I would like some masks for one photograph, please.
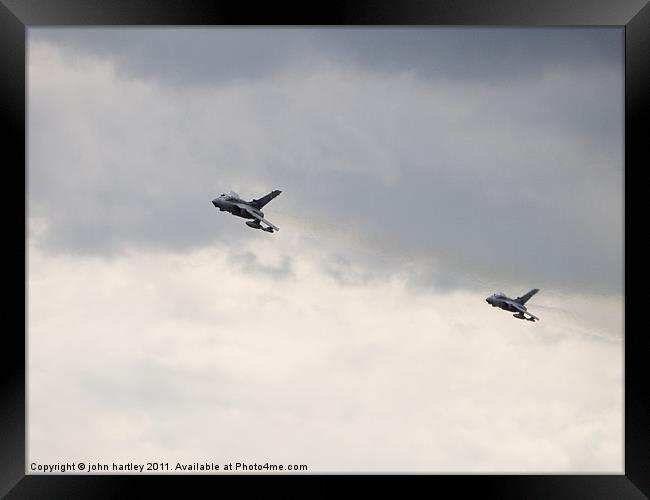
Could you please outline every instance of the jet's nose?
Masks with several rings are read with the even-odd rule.
[[[216,198],[212,200],[211,203],[212,203],[214,207],[218,207],[218,202]]]

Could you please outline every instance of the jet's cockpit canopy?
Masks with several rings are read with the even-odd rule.
[[[227,201],[236,201],[241,200],[240,196],[235,192],[231,190],[228,194],[224,193],[223,193],[219,196]]]

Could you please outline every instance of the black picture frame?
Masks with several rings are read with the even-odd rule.
[[[305,25],[309,26],[372,25],[571,26],[622,26],[625,31],[625,228],[625,269],[631,269],[629,234],[644,227],[634,223],[642,212],[638,199],[627,190],[639,182],[643,166],[648,164],[643,131],[648,122],[650,39],[650,8],[646,0],[551,0],[450,0],[362,1],[303,3],[284,8],[273,2],[252,6],[246,2],[187,0],[0,0],[0,111],[4,128],[2,143],[6,192],[16,196],[16,202],[5,203],[5,248],[12,259],[5,268],[6,310],[24,326],[21,334],[18,327],[5,328],[2,346],[3,360],[0,415],[0,495],[9,498],[61,498],[126,497],[133,488],[161,489],[166,493],[186,494],[189,481],[219,481],[219,485],[240,485],[251,476],[125,476],[25,475],[26,372],[26,297],[17,293],[20,284],[27,285],[26,250],[26,36],[28,27],[46,26],[167,25]],[[490,498],[565,499],[636,499],[650,496],[650,407],[644,365],[648,350],[647,334],[642,327],[634,327],[629,314],[625,314],[625,455],[624,475],[413,475],[408,477],[433,494],[442,488],[453,489],[455,495],[479,495]],[[302,488],[303,493],[339,494],[339,489],[320,479],[318,491],[312,488],[314,476],[291,476],[292,488]],[[643,294],[630,294],[630,280],[640,279],[625,273],[625,311],[643,311]],[[388,482],[384,476],[373,476],[373,482],[388,494],[395,481]],[[263,477],[265,487],[278,484],[278,476]],[[16,213],[22,196],[25,215],[20,221]]]

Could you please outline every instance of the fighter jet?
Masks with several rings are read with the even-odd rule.
[[[236,216],[252,220],[245,223],[250,227],[272,233],[280,229],[264,218],[264,214],[260,209],[283,191],[275,190],[260,198],[249,201],[245,201],[236,193],[231,191],[229,194],[223,194],[212,200],[212,204],[221,211],[226,211]],[[267,227],[261,226],[262,221]]]
[[[529,299],[539,291],[539,289],[533,289],[525,294],[515,299],[511,299],[502,293],[496,293],[486,298],[486,301],[493,307],[498,307],[507,311],[515,312],[514,317],[518,319],[524,319],[531,321],[539,320],[539,318],[530,313],[524,305]],[[530,317],[526,317],[527,314]]]

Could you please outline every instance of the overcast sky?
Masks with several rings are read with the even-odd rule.
[[[623,30],[619,28],[490,29],[446,28],[268,29],[30,28],[28,60],[28,316],[29,380],[28,461],[127,460],[305,463],[315,472],[623,472]],[[209,200],[233,189],[249,200],[275,189],[284,191],[264,209],[267,218],[282,229],[274,235],[249,229],[242,219],[215,210]],[[527,304],[540,322],[523,322],[485,304],[484,297],[499,290],[516,297],[534,286],[542,290]]]

